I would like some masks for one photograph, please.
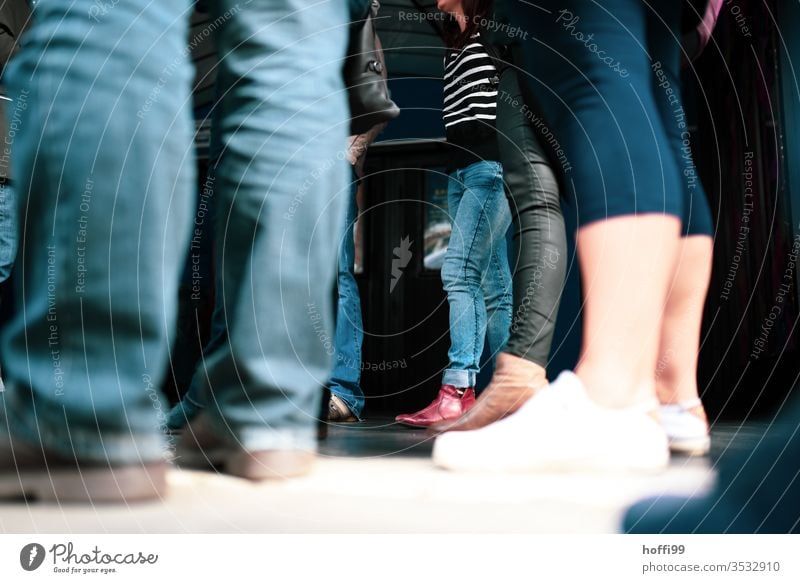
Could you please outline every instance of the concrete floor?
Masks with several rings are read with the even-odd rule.
[[[211,473],[172,470],[169,496],[159,502],[126,506],[55,506],[21,502],[0,505],[0,533],[201,533],[368,532],[481,533],[604,533],[617,531],[624,508],[639,497],[651,495],[703,493],[713,482],[713,463],[707,459],[674,458],[668,470],[655,476],[611,475],[479,475],[451,473],[434,468],[429,460],[431,443],[423,431],[404,428],[380,420],[354,424],[331,426],[314,473],[308,477],[280,483],[255,484]],[[733,436],[747,434],[736,427],[717,427],[714,432],[714,450],[729,447]]]

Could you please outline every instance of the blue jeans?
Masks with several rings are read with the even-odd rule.
[[[8,182],[0,183],[0,283],[5,282],[10,276],[16,256],[18,235],[17,230],[17,200],[14,191],[14,187]]]
[[[10,152],[16,133],[19,129],[18,119],[20,114],[27,106],[26,99],[21,102],[8,101],[5,88],[0,87],[0,141],[0,200],[0,283],[5,282],[10,276],[16,255],[18,238],[17,225],[17,198],[14,191],[9,170],[10,160]]]
[[[339,250],[337,289],[338,295],[336,325],[335,329],[334,366],[329,381],[330,391],[343,400],[353,415],[360,419],[364,408],[364,395],[360,385],[362,359],[363,327],[359,292],[354,273],[355,250],[354,243],[354,228],[358,215],[356,195],[358,187],[356,173],[352,172],[352,184],[350,200],[347,204],[345,227]],[[355,20],[363,17],[371,0],[348,0],[350,18]]]
[[[448,205],[453,227],[441,274],[450,307],[450,324],[451,346],[448,354],[449,365],[444,373],[442,383],[460,387],[474,387],[480,367],[480,359],[486,338],[493,357],[508,341],[512,312],[512,294],[506,235],[511,222],[510,210],[504,192],[502,165],[493,161],[482,161],[450,173],[448,187]]]
[[[360,419],[364,406],[364,395],[360,385],[362,359],[363,327],[359,292],[354,273],[355,250],[354,241],[354,228],[358,215],[356,195],[358,186],[354,172],[350,199],[345,221],[345,226],[340,245],[338,269],[338,299],[335,337],[334,366],[329,383],[330,391],[343,400],[354,415]]]
[[[104,14],[97,14],[94,0],[42,3],[37,7],[36,22],[8,75],[13,96],[27,90],[29,103],[12,161],[19,185],[30,185],[25,195],[22,310],[4,335],[2,357],[9,386],[0,420],[7,420],[18,436],[79,459],[137,463],[161,458],[164,451],[159,395],[175,325],[177,289],[185,251],[194,227],[191,214],[194,168],[189,105],[190,68],[184,56],[190,1],[121,0]],[[216,15],[226,15],[220,42],[223,74],[234,81],[224,99],[220,136],[224,150],[216,173],[219,225],[217,237],[224,267],[222,292],[229,333],[226,344],[206,359],[206,388],[214,387],[210,420],[246,449],[314,448],[319,389],[329,372],[329,359],[317,338],[317,329],[330,328],[330,289],[343,207],[334,196],[346,186],[346,167],[335,155],[346,139],[347,110],[339,66],[319,67],[321,57],[337,64],[345,54],[347,9],[344,0],[330,1],[309,10],[302,0],[253,1],[243,6],[231,0],[219,0]]]

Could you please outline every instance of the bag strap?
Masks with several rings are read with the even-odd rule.
[[[496,79],[491,80],[493,85],[499,86],[500,80],[504,72],[510,68],[509,62],[511,54],[510,46],[504,45],[496,45],[489,42],[485,39],[483,33],[480,36],[480,43],[487,54],[496,70]]]

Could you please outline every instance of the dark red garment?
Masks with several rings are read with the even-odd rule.
[[[418,427],[428,427],[437,422],[455,420],[468,411],[475,403],[475,392],[473,387],[464,389],[462,394],[456,387],[450,385],[442,385],[434,401],[423,409],[415,413],[398,415],[396,421],[403,424]]]

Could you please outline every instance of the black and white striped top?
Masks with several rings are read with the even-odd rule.
[[[487,151],[486,146],[494,145],[496,141],[494,126],[496,122],[498,73],[490,56],[481,42],[480,33],[475,33],[462,49],[451,49],[446,55],[444,60],[443,119],[448,141],[461,147],[460,149],[472,151],[476,155],[455,154],[461,158],[461,163],[455,162],[454,167],[471,162],[470,158],[481,159],[496,159],[494,147]],[[487,154],[495,157],[485,158]]]
[[[496,118],[497,84],[491,81],[498,75],[493,62],[480,41],[479,34],[477,32],[463,49],[450,51],[445,58],[444,89],[444,113],[443,117],[446,128],[462,123],[478,120],[493,122]]]

